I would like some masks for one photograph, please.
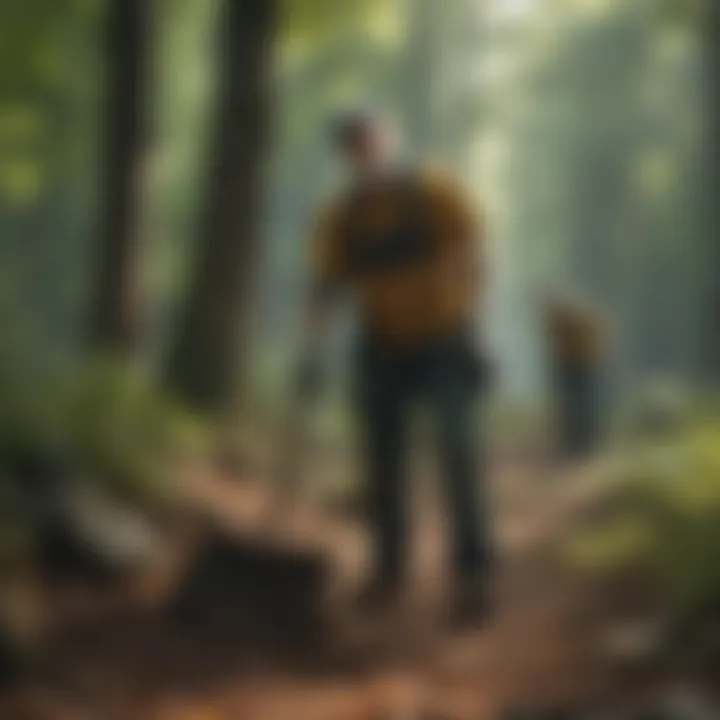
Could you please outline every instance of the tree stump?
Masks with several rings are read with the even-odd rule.
[[[315,645],[323,635],[323,607],[329,572],[329,562],[320,552],[292,547],[282,547],[261,539],[236,536],[217,530],[211,532],[201,541],[199,550],[190,564],[169,607],[169,621],[184,628],[220,627],[224,633],[247,630],[256,638],[278,642],[291,647]]]

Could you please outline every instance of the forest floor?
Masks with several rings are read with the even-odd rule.
[[[620,689],[623,677],[598,648],[602,612],[596,594],[558,567],[551,553],[552,540],[594,490],[589,472],[548,475],[507,460],[496,464],[490,487],[499,560],[495,588],[496,611],[485,625],[453,633],[443,619],[443,588],[447,586],[443,561],[445,528],[438,499],[425,482],[415,500],[413,559],[406,598],[382,617],[364,618],[353,611],[352,599],[367,572],[367,539],[359,520],[315,508],[299,508],[270,527],[265,513],[267,496],[261,485],[206,479],[195,487],[196,500],[230,527],[259,536],[270,531],[292,547],[311,547],[332,563],[332,589],[327,618],[329,640],[293,659],[243,648],[210,629],[182,637],[147,615],[115,610],[93,626],[94,632],[62,640],[38,676],[0,703],[0,717],[9,720],[382,720],[476,720],[499,718],[509,707],[572,707],[574,702],[610,700]]]

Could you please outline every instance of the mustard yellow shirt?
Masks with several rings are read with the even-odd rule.
[[[478,300],[476,271],[484,238],[480,223],[469,201],[461,190],[450,178],[435,170],[422,170],[408,177],[407,181],[379,180],[360,190],[350,188],[321,210],[317,218],[311,257],[311,273],[315,284],[341,286],[348,290],[357,304],[361,323],[371,334],[391,343],[411,343],[432,338],[469,322]],[[395,255],[386,264],[358,271],[349,248],[360,245],[359,255],[380,256]],[[423,248],[395,251],[385,245],[398,244],[413,245],[405,236],[414,234],[424,236],[426,242]],[[405,228],[404,236],[399,241],[397,236],[400,228]]]

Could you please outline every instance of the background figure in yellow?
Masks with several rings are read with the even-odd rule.
[[[333,144],[349,170],[349,182],[329,206],[322,209],[316,226],[311,259],[312,286],[306,333],[306,355],[298,381],[307,392],[317,379],[318,353],[329,310],[343,293],[356,305],[360,326],[355,354],[355,401],[363,435],[369,503],[375,538],[376,573],[365,597],[371,601],[386,601],[399,588],[407,554],[407,479],[405,469],[408,424],[417,401],[426,404],[436,425],[442,457],[445,490],[452,523],[457,616],[475,616],[484,609],[484,581],[489,558],[489,546],[478,462],[479,452],[474,425],[476,388],[481,366],[470,339],[475,313],[482,304],[482,269],[479,248],[482,233],[466,197],[450,179],[437,172],[400,165],[379,121],[361,113],[348,113],[337,120],[332,131]]]
[[[578,298],[557,295],[547,299],[544,308],[556,410],[559,427],[560,450],[565,460],[578,460],[587,457],[595,448],[598,441],[601,420],[600,393],[601,372],[604,353],[604,335],[600,320],[596,312]]]

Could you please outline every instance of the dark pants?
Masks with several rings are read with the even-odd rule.
[[[365,443],[364,457],[367,464],[370,513],[374,526],[379,580],[393,583],[399,579],[406,561],[408,540],[406,455],[409,422],[417,400],[429,405],[438,436],[446,491],[453,530],[453,559],[456,572],[463,576],[476,575],[485,569],[488,559],[488,542],[483,500],[478,471],[478,450],[473,425],[475,391],[470,381],[460,334],[454,334],[411,349],[391,350],[369,341],[362,344],[358,354],[357,380],[358,406]]]
[[[598,439],[600,410],[599,405],[599,375],[597,367],[591,363],[582,363],[568,364],[558,363],[555,372],[557,402],[559,414],[561,449],[565,459],[580,459],[590,454],[595,448]]]

